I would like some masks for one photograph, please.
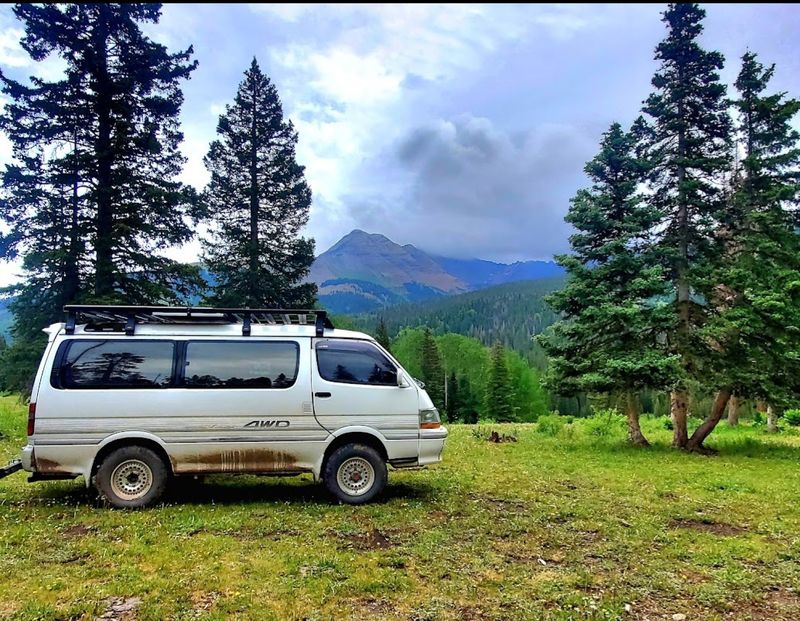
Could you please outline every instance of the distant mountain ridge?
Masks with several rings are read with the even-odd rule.
[[[405,302],[414,302],[464,293],[505,283],[544,278],[561,275],[564,271],[552,261],[530,261],[505,264],[478,259],[458,259],[431,255],[410,244],[400,246],[382,234],[368,233],[357,229],[346,235],[329,249],[317,257],[307,279],[318,284],[320,304],[331,312],[349,314],[367,312]]]

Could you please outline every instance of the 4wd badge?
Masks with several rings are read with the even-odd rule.
[[[287,420],[253,420],[243,426],[246,428],[285,428],[290,426],[290,422]]]

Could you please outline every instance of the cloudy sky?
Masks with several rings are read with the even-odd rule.
[[[664,34],[659,5],[324,6],[316,5],[165,5],[161,24],[147,28],[151,36],[175,50],[193,45],[200,66],[184,86],[185,180],[201,188],[207,179],[202,160],[221,113],[254,55],[277,86],[286,112],[299,130],[299,156],[315,196],[307,234],[316,238],[319,253],[353,228],[382,233],[400,243],[411,243],[437,254],[507,261],[548,257],[566,249],[569,230],[562,220],[570,198],[585,181],[581,167],[594,155],[600,135],[613,120],[630,124],[650,89],[649,81],[655,68],[653,49]],[[708,5],[704,45],[723,51],[728,63],[723,77],[731,83],[741,56],[749,47],[778,66],[773,85],[800,97],[800,11],[796,5]],[[7,5],[0,7],[0,66],[17,79],[34,72],[57,75],[58,62],[33,66],[17,46],[21,31]],[[175,249],[175,257],[196,259],[196,246]],[[7,145],[0,144],[0,160],[9,158]],[[14,267],[0,266],[7,282]]]

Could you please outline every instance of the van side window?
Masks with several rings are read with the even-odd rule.
[[[71,389],[112,388],[165,388],[171,383],[173,370],[174,343],[170,341],[96,340],[71,340],[68,344],[60,369],[60,387]]]
[[[320,375],[323,379],[333,382],[375,385],[397,385],[397,368],[375,347],[367,342],[319,341],[316,347],[317,362]]]
[[[183,385],[188,388],[288,388],[294,385],[298,374],[299,346],[294,342],[275,342],[255,341],[251,342],[189,341],[187,347]]]

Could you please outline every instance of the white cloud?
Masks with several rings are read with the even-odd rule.
[[[30,58],[20,44],[20,40],[25,33],[22,29],[15,27],[11,27],[0,30],[0,65],[8,67],[24,67],[29,66],[32,62]]]

